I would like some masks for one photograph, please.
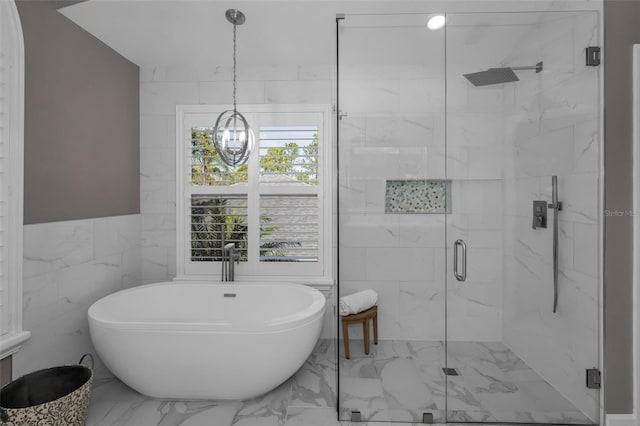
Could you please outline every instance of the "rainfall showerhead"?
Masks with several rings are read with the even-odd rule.
[[[463,76],[469,80],[475,87],[519,81],[519,79],[513,70],[524,70],[535,69],[537,74],[543,70],[543,62],[539,62],[534,66],[515,67],[495,68],[491,68],[486,71],[464,74]]]
[[[486,71],[464,74],[465,79],[466,77],[475,87],[519,81],[519,79],[511,68],[491,68]]]

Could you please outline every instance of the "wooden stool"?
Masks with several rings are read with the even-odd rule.
[[[345,351],[345,356],[348,360],[350,357],[349,344],[348,329],[348,325],[352,323],[358,323],[362,322],[363,326],[364,344],[365,354],[369,355],[370,344],[369,339],[370,341],[369,329],[370,331],[369,320],[373,319],[374,339],[374,344],[378,343],[377,311],[377,306],[375,305],[372,307],[359,313],[345,316],[342,316],[342,326]]]

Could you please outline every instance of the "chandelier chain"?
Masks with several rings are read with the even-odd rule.
[[[234,21],[233,28],[233,109],[235,113],[237,111],[236,102],[236,82],[237,78],[236,67],[236,30],[237,26],[235,22]]]
[[[218,117],[212,132],[212,144],[219,156],[222,163],[234,169],[245,164],[248,160],[250,155],[253,150],[255,141],[253,131],[244,116],[237,111],[237,25],[242,25],[245,21],[245,17],[243,13],[235,9],[228,9],[225,14],[228,21],[233,24],[233,110],[229,109],[221,113]]]

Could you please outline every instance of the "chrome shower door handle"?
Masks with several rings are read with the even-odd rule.
[[[457,239],[454,244],[454,255],[453,270],[455,278],[459,281],[462,282],[466,281],[467,271],[467,248],[466,243],[461,239]],[[458,256],[459,248],[461,248],[462,254],[462,273],[458,273]]]

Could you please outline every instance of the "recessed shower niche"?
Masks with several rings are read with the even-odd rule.
[[[585,386],[585,371],[600,367],[600,343],[599,176],[599,127],[599,68],[585,65],[585,47],[599,45],[599,23],[596,12],[546,12],[542,13],[444,13],[445,26],[432,30],[427,27],[430,14],[346,15],[337,19],[338,43],[338,119],[339,193],[339,297],[370,288],[377,292],[379,343],[364,354],[361,330],[350,330],[351,358],[345,359],[342,342],[338,341],[339,419],[347,421],[354,415],[367,422],[462,422],[548,424],[595,424],[600,422],[600,390]],[[555,186],[563,209],[549,209],[547,227],[532,229],[532,201],[551,203]],[[477,86],[464,74],[483,77]]]
[[[385,205],[385,213],[430,214],[438,214],[451,213],[451,182],[446,180],[386,180]]]

